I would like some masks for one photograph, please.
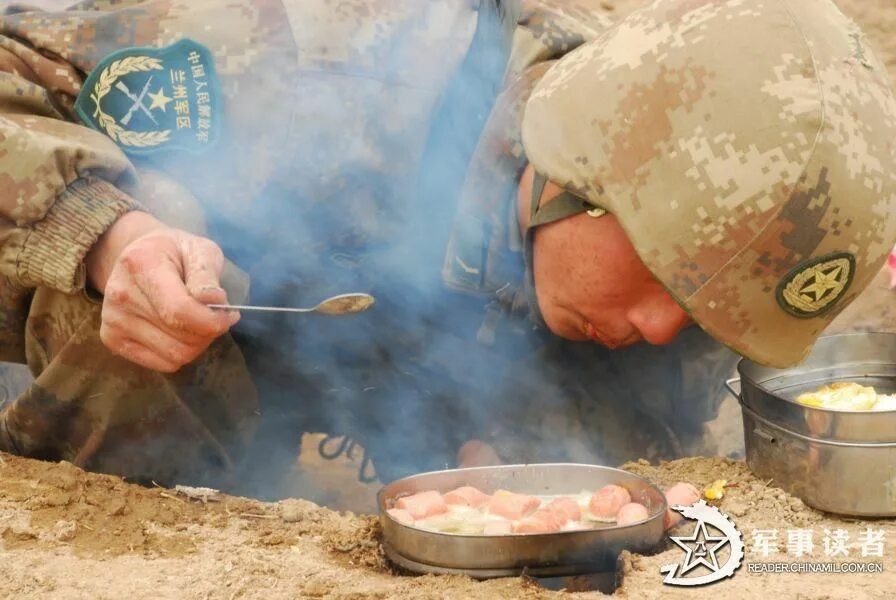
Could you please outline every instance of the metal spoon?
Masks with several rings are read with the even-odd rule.
[[[255,311],[298,313],[306,313],[315,312],[326,315],[335,316],[358,313],[368,310],[375,302],[375,297],[365,293],[347,293],[328,298],[311,308],[296,308],[216,304],[208,304],[209,308],[222,310]]]

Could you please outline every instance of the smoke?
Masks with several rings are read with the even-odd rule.
[[[251,302],[278,306],[309,306],[332,294],[360,291],[376,296],[375,308],[359,316],[338,318],[245,314],[234,333],[245,355],[262,400],[262,423],[241,479],[253,495],[272,497],[294,463],[302,431],[350,435],[368,450],[382,479],[453,465],[457,449],[466,439],[485,435],[490,411],[486,408],[510,357],[479,347],[474,340],[488,299],[456,295],[443,288],[440,273],[460,191],[472,153],[501,85],[509,47],[493,2],[483,2],[483,18],[476,29],[473,9],[438,3],[422,8],[405,23],[388,25],[375,43],[364,45],[358,38],[327,39],[327,54],[335,57],[327,72],[309,69],[298,76],[282,96],[288,107],[288,139],[274,170],[262,163],[259,173],[271,172],[264,183],[242,187],[226,177],[181,172],[181,182],[200,193],[210,219],[209,232],[230,259],[252,276]],[[313,19],[291,15],[299,50],[321,41]],[[285,125],[271,118],[271,130],[254,133],[261,138],[279,136]],[[256,85],[281,89],[285,84],[268,77]],[[260,190],[247,211],[246,188]]]
[[[443,287],[440,272],[460,193],[475,145],[500,89],[510,43],[494,0],[482,0],[478,28],[469,3],[423,2],[410,20],[385,21],[378,27],[320,29],[319,15],[301,14],[329,4],[290,2],[292,27],[304,69],[292,77],[294,56],[262,52],[251,78],[228,90],[234,110],[245,111],[255,129],[246,134],[228,133],[214,154],[202,160],[163,155],[151,161],[197,195],[209,218],[209,233],[230,259],[253,277],[250,302],[278,306],[310,306],[331,294],[371,292],[378,302],[368,313],[343,318],[245,313],[235,332],[261,397],[262,423],[241,475],[244,493],[271,498],[284,493],[278,486],[294,466],[302,432],[348,434],[368,450],[383,481],[425,470],[453,467],[459,446],[473,437],[493,443],[504,459],[511,462],[561,460],[614,464],[641,456],[676,456],[700,446],[702,423],[717,412],[722,383],[735,358],[695,328],[683,333],[680,341],[666,348],[639,347],[611,352],[593,345],[567,343],[536,332],[525,322],[503,322],[493,346],[476,343],[490,298],[460,295]],[[227,23],[222,12],[208,15],[209,22]],[[333,23],[359,17],[333,14]],[[387,2],[376,9],[394,17]]]
[[[293,105],[287,166],[271,174],[249,216],[243,207],[222,205],[225,198],[237,203],[226,177],[203,182],[212,235],[230,258],[253,276],[252,302],[281,306],[310,305],[332,294],[358,291],[373,293],[378,303],[370,312],[347,319],[245,314],[235,332],[262,398],[262,422],[242,480],[252,495],[274,498],[283,492],[276,487],[294,465],[301,432],[321,431],[348,435],[367,448],[383,481],[422,471],[454,467],[457,449],[468,439],[481,438],[495,444],[504,459],[512,462],[556,460],[615,463],[645,455],[672,456],[685,451],[672,428],[698,439],[701,423],[717,409],[717,403],[688,414],[680,405],[696,396],[714,397],[707,385],[719,388],[734,359],[728,352],[713,375],[688,382],[684,365],[702,354],[682,347],[634,349],[612,353],[594,346],[562,342],[532,331],[526,322],[504,325],[494,347],[475,342],[490,299],[459,295],[443,287],[440,272],[461,189],[472,154],[501,85],[509,45],[493,2],[483,2],[481,22],[471,38],[469,54],[451,65],[457,31],[430,47],[420,48],[420,24],[454,18],[456,29],[472,22],[468,13],[447,15],[438,8],[425,8],[414,22],[393,29],[353,64],[332,66],[337,74],[300,76],[287,98]],[[684,334],[691,344],[719,351],[697,330]],[[299,32],[298,40],[315,38],[315,31]]]

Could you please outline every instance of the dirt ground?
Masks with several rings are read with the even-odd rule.
[[[462,577],[409,576],[395,571],[383,557],[376,518],[332,511],[300,499],[270,504],[242,498],[217,497],[204,504],[170,490],[133,486],[113,477],[90,474],[68,464],[53,464],[0,455],[0,598],[34,599],[121,598],[193,599],[368,598],[560,598],[568,593],[547,591],[537,582],[523,578],[478,582]],[[672,588],[661,584],[660,565],[681,561],[682,551],[670,543],[653,556],[624,555],[621,560],[617,597],[634,599],[669,598],[889,598],[896,587],[896,551],[896,521],[848,521],[817,512],[777,488],[755,478],[741,461],[716,458],[694,458],[658,465],[634,463],[624,467],[663,485],[685,480],[701,487],[719,478],[732,484],[718,506],[732,517],[747,541],[747,561],[764,559],[754,553],[749,540],[755,529],[812,529],[816,536],[815,560],[825,560],[820,550],[823,531],[841,529],[849,532],[851,556],[856,557],[859,531],[869,527],[885,530],[889,542],[883,559],[885,570],[882,574],[828,575],[758,575],[741,568],[733,579],[707,588]],[[896,5],[892,0],[839,0],[842,7],[860,22],[896,78]],[[356,484],[354,463],[333,464],[302,458],[301,477],[321,482],[328,490],[356,511],[370,510],[375,487]],[[896,301],[883,278],[831,330],[892,329],[896,321]],[[713,427],[726,453],[735,453],[742,442],[737,405],[730,401]],[[605,9],[618,15],[642,4],[643,0],[604,1]],[[604,597],[598,592],[584,592],[577,599]],[[308,437],[302,445],[313,449],[316,440]]]
[[[287,500],[273,504],[226,496],[204,503],[161,488],[149,489],[127,484],[114,477],[89,474],[69,464],[51,464],[4,455],[0,464],[0,583],[0,597],[21,599],[142,598],[198,600],[209,598],[274,600],[292,598],[560,598],[566,594],[543,589],[537,582],[522,578],[476,582],[465,577],[411,576],[395,572],[383,558],[376,518],[332,511],[302,500]],[[754,557],[749,537],[754,529],[812,529],[818,536],[826,529],[845,529],[854,540],[870,524],[896,543],[896,524],[892,521],[846,521],[826,516],[752,476],[741,461],[696,457],[656,466],[636,462],[625,467],[663,486],[684,479],[702,487],[721,477],[731,484],[719,507],[733,518],[747,542],[747,561]],[[885,572],[872,575],[755,575],[742,567],[733,579],[704,589],[669,588],[661,585],[660,565],[682,561],[682,551],[670,543],[654,556],[624,555],[621,560],[622,584],[615,595],[621,598],[747,598],[776,596],[784,598],[885,598],[896,585],[893,552],[884,553]],[[576,594],[583,600],[604,596],[599,591]],[[686,523],[680,533],[690,533]]]

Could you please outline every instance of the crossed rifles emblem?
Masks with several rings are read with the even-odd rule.
[[[121,124],[127,126],[137,110],[142,111],[154,124],[158,124],[151,111],[143,102],[149,90],[149,88],[153,80],[153,76],[149,76],[139,95],[133,94],[126,84],[120,80],[115,83],[115,88],[125,94],[133,103],[125,115],[121,120]]]

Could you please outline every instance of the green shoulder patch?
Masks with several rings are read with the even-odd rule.
[[[838,252],[806,260],[790,271],[779,283],[776,294],[778,302],[782,309],[794,316],[801,318],[810,318],[819,316],[831,309],[850,287],[855,273],[855,258],[850,253]]]
[[[76,101],[75,112],[85,124],[106,134],[128,154],[142,155],[177,149],[198,153],[209,149],[221,135],[221,95],[213,58],[207,48],[192,40],[184,39],[164,48],[128,48],[115,52],[101,61],[88,77]]]

